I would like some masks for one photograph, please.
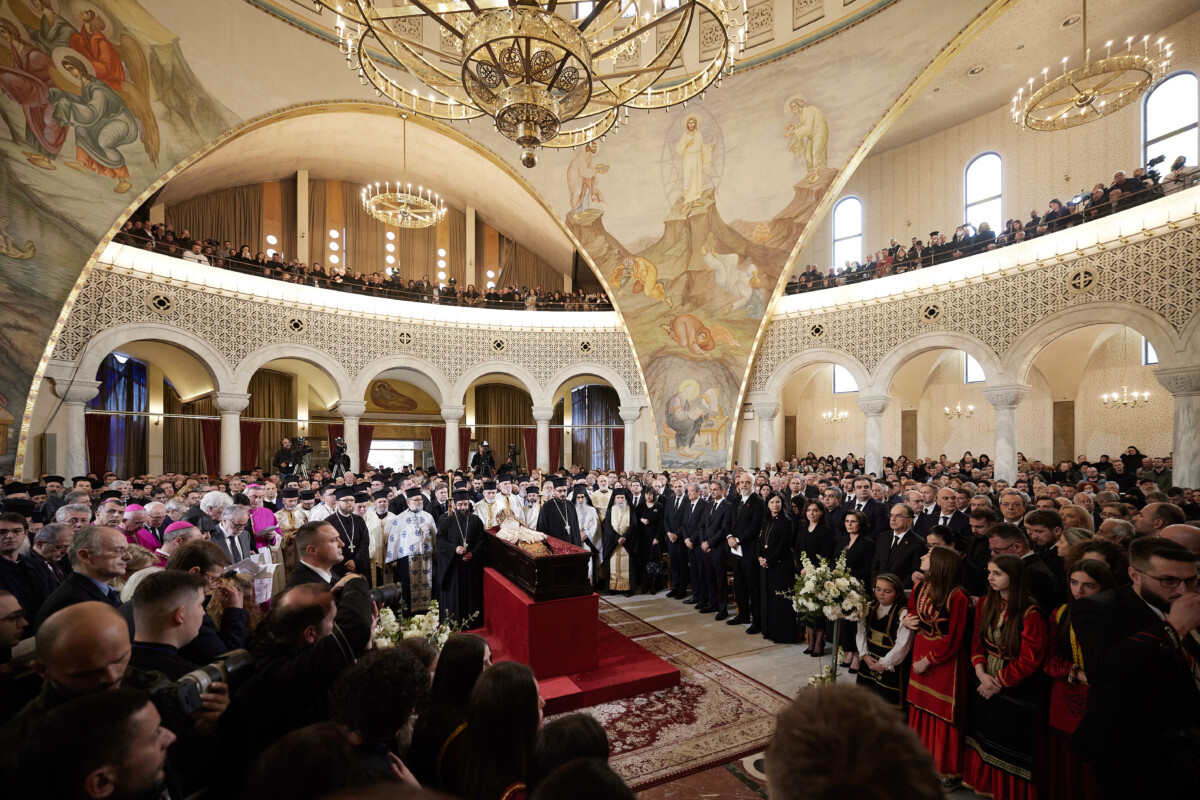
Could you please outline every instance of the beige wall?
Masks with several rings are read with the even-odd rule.
[[[1132,444],[1145,453],[1164,454],[1171,451],[1174,398],[1154,379],[1153,368],[1141,367],[1141,336],[1132,330],[1118,329],[1107,334],[1093,349],[1077,393],[1075,407],[1076,451],[1094,459],[1106,453],[1114,457]],[[1150,391],[1151,401],[1142,409],[1104,409],[1099,395],[1121,390],[1121,384],[1128,384],[1129,391]],[[1128,330],[1124,337],[1121,330]]]

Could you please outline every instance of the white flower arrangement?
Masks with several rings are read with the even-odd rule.
[[[439,607],[436,601],[430,601],[429,609],[426,613],[398,619],[391,608],[385,608],[380,611],[374,642],[376,648],[385,648],[394,646],[403,639],[428,638],[440,651],[452,635],[464,629],[471,619],[460,623],[440,621]]]
[[[844,550],[833,566],[823,557],[809,564],[797,578],[791,597],[794,610],[804,618],[824,617],[831,620],[859,621],[864,618],[867,606],[863,584],[847,570]]]

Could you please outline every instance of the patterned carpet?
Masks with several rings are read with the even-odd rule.
[[[726,763],[764,749],[774,731],[774,715],[790,702],[789,698],[753,680],[610,603],[600,601],[600,620],[678,668],[682,678],[680,686],[582,709],[599,720],[608,732],[612,746],[611,766],[636,791]]]

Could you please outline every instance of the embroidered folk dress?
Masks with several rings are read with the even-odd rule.
[[[1086,711],[1089,685],[1081,679],[1086,677],[1081,650],[1070,622],[1069,605],[1064,604],[1056,610],[1049,620],[1048,655],[1043,671],[1052,679],[1049,707],[1049,731],[1045,775],[1040,777],[1038,783],[1047,796],[1063,800],[1093,800],[1100,795],[1091,767],[1068,748],[1068,742]]]
[[[881,668],[878,672],[870,669],[864,661],[859,668],[857,683],[875,692],[894,708],[901,710],[905,707],[909,668],[907,656],[912,643],[912,631],[900,624],[908,613],[907,608],[898,604],[887,606],[871,603],[868,618],[859,623],[857,639],[858,653],[868,654],[879,660]]]
[[[435,530],[433,518],[428,512],[405,509],[392,521],[388,534],[385,560],[389,564],[405,558],[409,558],[409,571],[411,591],[411,613],[421,613],[428,610],[433,584],[433,551]]]
[[[928,751],[932,754],[939,773],[946,778],[962,776],[962,753],[961,710],[967,652],[964,645],[971,605],[966,592],[960,587],[953,590],[944,609],[934,608],[927,582],[922,580],[912,592],[908,607],[909,613],[917,615],[919,622],[913,641],[912,664],[928,657],[930,665],[922,675],[912,670],[908,684],[909,725],[917,734]]]

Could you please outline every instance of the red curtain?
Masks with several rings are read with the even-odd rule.
[[[101,477],[106,470],[109,455],[110,435],[112,417],[105,414],[86,414],[85,419],[86,440],[89,471]]]
[[[523,440],[525,455],[525,461],[528,472],[533,470],[537,467],[536,458],[536,443],[537,435],[536,428],[523,428]]]
[[[241,442],[240,443],[240,464],[243,471],[253,470],[257,463],[259,454],[260,436],[262,425],[261,421],[244,421],[239,421]]]
[[[563,447],[562,443],[563,431],[562,427],[552,427],[549,432],[549,446],[550,450],[549,465],[552,472],[561,466],[563,458]]]
[[[359,424],[359,470],[362,471],[366,469],[368,464],[368,458],[373,437],[375,425],[365,425]],[[419,464],[414,466],[420,466]]]
[[[220,467],[220,420],[202,419],[200,421],[202,436],[202,448],[206,473],[210,475],[219,475]]]
[[[624,433],[624,427],[611,429],[612,448],[615,464],[613,468],[619,472],[624,469],[624,452],[625,448]]]
[[[434,463],[436,472],[441,473],[445,472],[445,454],[446,428],[437,426],[430,426],[431,447],[433,451]]]
[[[471,456],[471,448],[472,428],[465,426],[460,426],[459,431],[459,444],[460,464],[463,469],[469,468]]]
[[[344,425],[341,423],[327,423],[326,427],[328,447],[331,454],[336,439],[344,436]]]

